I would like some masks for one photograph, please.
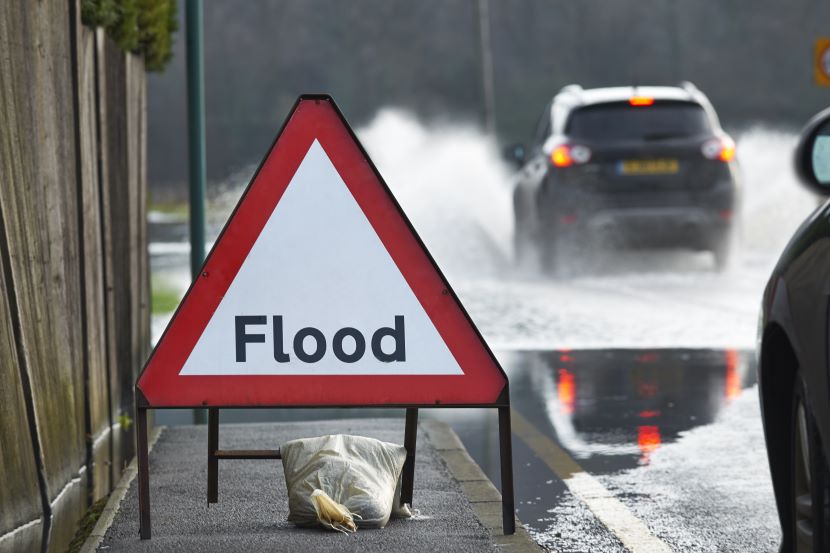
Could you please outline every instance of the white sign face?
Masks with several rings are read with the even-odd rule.
[[[464,374],[320,144],[314,141],[183,367],[180,375],[457,375]]]

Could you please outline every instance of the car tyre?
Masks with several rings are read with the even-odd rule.
[[[553,239],[539,245],[540,251],[540,259],[543,271],[550,275],[556,276],[559,267],[558,248],[557,240]]]
[[[549,275],[556,278],[563,278],[572,277],[577,274],[572,262],[573,256],[572,246],[561,238],[551,238],[545,243],[540,245],[542,268]]]
[[[735,239],[728,235],[720,239],[714,246],[712,251],[714,258],[716,270],[720,272],[726,271],[730,267],[730,263],[732,259]]]
[[[528,224],[522,222],[517,218],[515,222],[514,239],[514,261],[515,265],[520,266],[527,264],[533,255],[534,246],[532,234],[528,228]]]
[[[514,219],[514,239],[513,241],[514,265],[518,267],[526,267],[529,265],[533,266],[538,258],[537,247],[532,226],[531,215],[530,211],[523,199],[521,191],[517,189],[514,193],[513,201]]]
[[[807,402],[804,384],[799,375],[794,388],[790,429],[791,441],[791,476],[790,495],[795,553],[816,553],[830,550],[830,475],[812,413]]]

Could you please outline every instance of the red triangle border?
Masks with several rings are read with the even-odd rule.
[[[136,383],[137,393],[148,407],[338,407],[361,406],[490,406],[507,404],[508,378],[331,97],[327,95],[303,95],[298,99],[207,258],[198,279],[191,286],[147,362]],[[336,376],[281,375],[199,376],[178,374],[315,139],[318,140],[465,374],[461,375],[364,375]]]

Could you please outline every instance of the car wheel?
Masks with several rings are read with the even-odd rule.
[[[734,246],[734,239],[730,236],[725,236],[716,243],[712,251],[714,258],[716,270],[722,272],[729,268]]]
[[[514,265],[526,265],[534,258],[535,252],[535,246],[529,211],[522,200],[521,191],[517,189],[514,193],[513,201],[514,215],[514,239],[513,243],[514,259]]]
[[[528,224],[516,219],[515,223],[514,238],[514,264],[519,265],[526,264],[532,257],[534,247],[532,234],[528,228]]]
[[[798,376],[794,391],[793,410],[791,418],[791,501],[793,517],[793,531],[796,553],[815,553],[827,551],[830,546],[830,540],[828,534],[830,530],[830,477],[818,434],[816,430],[812,413],[806,401],[805,389],[802,380]]]
[[[712,252],[714,257],[715,265],[716,270],[721,272],[726,270],[729,266],[729,262],[731,257],[731,249],[727,243],[722,243],[715,247]]]
[[[546,243],[540,244],[541,258],[543,270],[549,275],[556,278],[567,278],[576,276],[577,272],[573,262],[573,246],[565,240],[561,238],[550,238]]]
[[[556,239],[549,239],[548,241],[540,245],[540,253],[542,269],[547,273],[551,275],[556,275],[557,271],[560,267],[559,257],[559,248]]]

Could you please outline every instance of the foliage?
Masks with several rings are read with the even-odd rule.
[[[82,0],[81,8],[82,10],[82,19],[85,24],[91,26],[111,27],[118,19],[118,11],[117,0]]]
[[[82,20],[86,25],[104,27],[122,50],[144,55],[147,70],[158,71],[163,69],[172,56],[173,33],[178,29],[176,0],[82,0]]]
[[[76,533],[68,547],[67,553],[78,553],[81,549],[94,528],[108,502],[109,496],[105,496],[94,503],[86,512],[80,521]]]
[[[138,15],[139,40],[140,48],[144,55],[147,68],[154,71],[163,69],[172,56],[173,34],[178,28],[176,0],[136,0],[139,8]]]
[[[133,423],[133,420],[127,412],[123,411],[119,414],[118,420],[119,424],[124,431],[129,431],[129,430]]]
[[[138,13],[138,7],[135,0],[121,0],[117,2],[118,10],[118,17],[113,25],[107,28],[110,35],[121,48],[125,51],[136,52],[139,44]]]

